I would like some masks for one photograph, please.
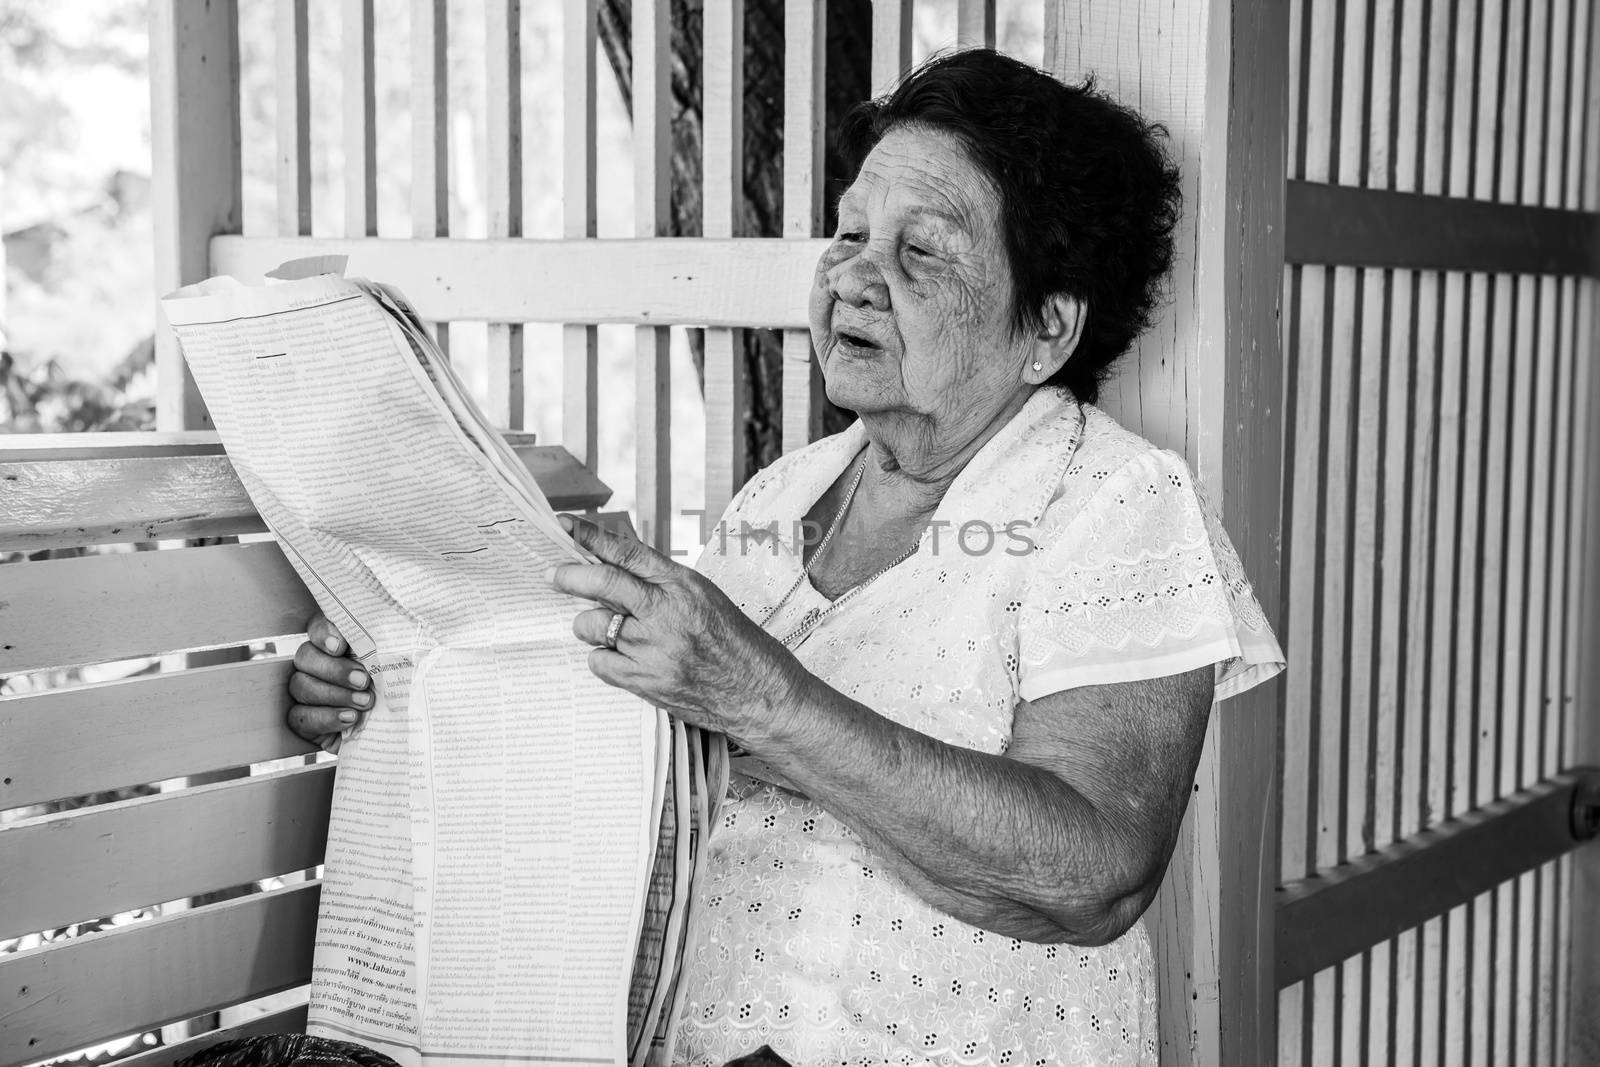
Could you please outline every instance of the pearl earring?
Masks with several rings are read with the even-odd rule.
[[[1041,361],[1034,361],[1032,365],[1033,372],[1038,372],[1043,369],[1043,365]]]

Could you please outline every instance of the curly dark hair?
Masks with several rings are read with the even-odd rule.
[[[842,120],[839,141],[854,172],[885,133],[899,126],[920,125],[955,135],[998,191],[1004,242],[1015,282],[1014,328],[1020,336],[1040,329],[1047,299],[1062,292],[1084,303],[1086,314],[1078,347],[1051,382],[1068,387],[1079,400],[1094,403],[1111,366],[1152,322],[1174,254],[1173,234],[1181,214],[1180,174],[1163,146],[1168,131],[1096,90],[1092,77],[1080,85],[1067,85],[1043,72],[991,49],[973,49],[933,58],[910,73],[890,95],[856,105]]]

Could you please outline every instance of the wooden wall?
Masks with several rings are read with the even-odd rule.
[[[1064,0],[1046,4],[1045,63],[1057,75],[1077,82],[1092,75],[1101,87],[1165,126],[1182,173],[1184,205],[1168,305],[1103,395],[1103,404],[1128,427],[1185,455],[1220,511],[1270,619],[1277,612],[1281,526],[1278,486],[1282,440],[1282,365],[1277,327],[1283,255],[1283,148],[1287,25],[1285,7],[1270,0],[1104,3]],[[1272,965],[1276,751],[1283,692],[1281,678],[1220,706],[1214,714],[1189,810],[1163,889],[1147,918],[1158,956],[1163,1063],[1253,1064],[1271,1059],[1275,980]]]
[[[1497,268],[1494,250],[1464,248],[1465,269],[1399,269],[1322,263],[1289,265],[1284,282],[1286,377],[1284,616],[1290,664],[1282,765],[1281,879],[1289,884],[1538,783],[1575,762],[1581,665],[1580,615],[1589,608],[1580,579],[1590,467],[1596,281],[1593,270],[1541,273]],[[1291,5],[1289,178],[1311,182],[1578,212],[1595,211],[1600,81],[1592,72],[1595,12],[1585,0],[1297,0]],[[1281,993],[1280,1063],[1514,1064],[1563,1062],[1573,915],[1569,858],[1543,866]],[[1400,214],[1391,243],[1427,242],[1420,216]],[[1331,222],[1290,216],[1292,231]]]

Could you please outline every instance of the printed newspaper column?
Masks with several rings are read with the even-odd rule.
[[[587,605],[552,591],[550,567],[583,559],[529,477],[475,411],[390,298],[354,281],[326,276],[257,288],[219,278],[173,295],[164,304],[242,481],[295,567],[376,682],[378,704],[343,741],[331,822],[314,974],[311,1029],[373,1045],[408,1067],[437,1063],[627,1064],[630,984],[660,825],[668,746],[662,713],[592,677],[569,621]]]

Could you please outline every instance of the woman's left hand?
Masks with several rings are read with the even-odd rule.
[[[578,544],[597,557],[598,563],[564,565],[551,572],[554,588],[601,605],[575,616],[572,632],[594,647],[587,662],[596,677],[637,695],[686,722],[726,734],[747,746],[768,731],[782,712],[793,705],[788,696],[803,670],[787,649],[751,621],[711,580],[665,557],[635,539],[611,533],[581,519],[559,517]],[[624,615],[614,649],[606,647],[607,628],[618,611]]]

